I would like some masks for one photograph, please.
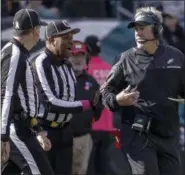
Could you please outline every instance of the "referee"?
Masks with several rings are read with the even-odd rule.
[[[36,75],[38,79],[38,83],[37,83],[40,96],[41,106],[40,104],[39,112],[40,122],[45,130],[47,131],[48,137],[51,140],[52,146],[51,150],[47,153],[51,164],[56,174],[71,174],[72,168],[72,154],[73,136],[73,132],[69,124],[72,117],[74,113],[80,113],[91,108],[91,102],[87,100],[75,101],[75,86],[76,80],[71,64],[67,60],[68,57],[71,56],[71,52],[73,35],[79,32],[81,30],[76,28],[72,29],[68,23],[64,20],[62,21],[52,21],[47,25],[45,34],[46,36],[46,46],[45,51],[36,57],[34,66]],[[94,98],[93,102],[95,103],[95,98]]]
[[[13,20],[13,39],[5,45],[1,52],[1,126],[2,124],[1,133],[1,144],[2,148],[1,153],[2,162],[5,163],[9,158],[15,162],[19,167],[23,174],[39,174],[50,175],[54,174],[48,160],[44,150],[49,150],[51,146],[50,142],[44,134],[36,119],[38,107],[38,97],[36,89],[34,85],[34,77],[28,60],[29,52],[39,40],[40,26],[45,24],[40,19],[37,13],[30,9],[22,9],[16,13]],[[37,132],[41,146],[36,137]]]

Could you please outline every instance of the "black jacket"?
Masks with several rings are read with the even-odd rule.
[[[164,136],[172,136],[176,134],[179,128],[178,129],[179,120],[177,107],[177,103],[168,100],[168,97],[172,97],[177,98],[180,94],[184,99],[185,89],[185,64],[184,55],[177,49],[171,46],[164,45],[160,45],[156,51],[154,55],[149,55],[142,50],[137,49],[133,48],[121,54],[119,62],[115,65],[113,67],[104,85],[105,85],[102,92],[102,97],[104,105],[109,109],[113,111],[121,111],[122,120],[123,124],[125,122],[132,124],[134,118],[137,113],[142,113],[148,116],[152,117],[151,132]],[[137,85],[140,92],[140,98],[137,106],[121,107],[118,104],[116,100],[116,94],[117,94],[129,85],[129,84],[133,86]]]
[[[92,119],[98,120],[100,116],[102,110],[102,106],[101,101],[94,112],[92,109],[82,113],[76,114],[75,113],[71,121],[71,125],[74,131],[74,136],[79,136],[88,133],[90,130],[91,132]],[[76,86],[76,100],[84,99],[85,100],[92,100],[95,92],[98,90],[99,90],[99,85],[95,79],[90,75],[85,72],[83,74],[77,77],[76,76],[77,81]]]

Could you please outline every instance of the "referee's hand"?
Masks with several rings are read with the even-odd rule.
[[[9,142],[2,142],[1,140],[1,163],[4,163],[8,161],[10,153],[10,146]]]
[[[51,143],[49,139],[47,137],[45,132],[43,131],[38,133],[37,138],[41,146],[45,151],[49,151],[51,148]]]

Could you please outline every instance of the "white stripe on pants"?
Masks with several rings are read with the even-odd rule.
[[[15,145],[19,151],[25,159],[26,160],[28,165],[29,165],[30,171],[31,169],[32,174],[41,174],[41,172],[40,172],[38,167],[32,155],[25,144],[24,143],[24,142],[19,139],[16,133],[14,124],[11,124],[10,129],[10,137],[12,141]]]

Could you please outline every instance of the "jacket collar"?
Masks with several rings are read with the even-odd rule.
[[[161,55],[164,50],[164,48],[163,44],[159,44],[159,45],[154,54],[148,54],[145,50],[136,48],[136,55],[139,55],[149,57],[156,57],[160,55]]]
[[[59,59],[59,57],[58,57],[51,52],[48,48],[45,48],[45,52],[51,59],[51,63],[54,65],[58,65],[59,66],[64,64],[65,63],[65,59],[61,60],[63,59]]]
[[[18,46],[20,50],[29,56],[30,56],[30,54],[28,50],[24,47],[24,45],[14,38],[10,41],[17,46],[17,48]]]

